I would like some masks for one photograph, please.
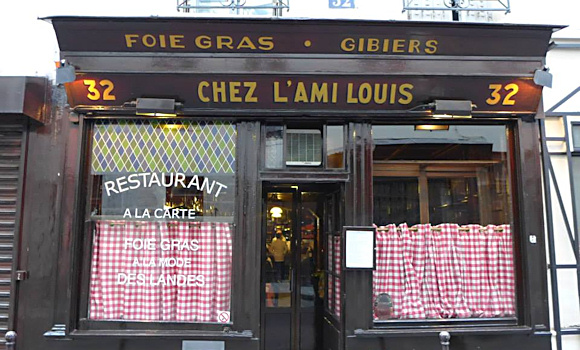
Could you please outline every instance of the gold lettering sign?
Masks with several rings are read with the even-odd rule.
[[[529,78],[457,78],[441,77],[428,79],[416,77],[326,76],[300,76],[234,75],[230,76],[190,75],[185,76],[113,74],[102,76],[83,74],[80,79],[66,85],[71,106],[86,105],[120,106],[137,98],[157,95],[172,96],[186,108],[242,108],[268,110],[286,109],[291,110],[334,110],[339,111],[354,110],[379,112],[386,110],[396,110],[407,111],[433,100],[433,87],[438,86],[437,98],[452,98],[470,100],[477,106],[476,112],[498,111],[515,112],[536,111],[542,89]]]
[[[367,37],[356,38],[348,37],[341,41],[340,47],[343,52],[356,53],[396,53],[419,54],[436,54],[438,46],[438,41],[434,39],[424,41],[415,39],[399,39]]]
[[[266,52],[273,51],[275,47],[275,36],[267,36],[245,35],[241,36],[204,34],[198,34],[190,37],[183,34],[165,34],[147,33],[143,34],[131,33],[125,33],[124,38],[125,47],[136,51],[144,49],[160,50],[184,49],[198,51],[208,51],[233,52],[237,51]],[[330,52],[397,54],[432,55],[438,52],[439,41],[434,39],[369,37],[347,37],[337,42],[337,46],[325,43],[324,48]],[[316,48],[317,46],[313,44],[314,40],[301,38],[294,43],[295,47]],[[293,43],[286,43],[291,49]]]
[[[214,49],[226,51],[246,50],[259,51],[271,51],[274,47],[274,38],[270,36],[261,36],[257,37],[244,36],[239,39],[235,39],[231,36],[223,35],[197,35],[189,43],[184,34],[157,34],[149,33],[147,34],[125,34],[124,39],[126,48],[131,48],[136,50],[145,48],[150,49],[186,49],[191,45],[200,50],[205,50]]]

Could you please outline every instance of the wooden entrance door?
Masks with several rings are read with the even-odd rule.
[[[325,187],[320,188],[293,185],[278,187],[268,187],[264,189],[264,228],[262,233],[264,244],[262,279],[263,299],[262,297],[264,350],[315,350],[323,348],[322,329],[324,313],[325,283],[324,267],[325,255],[325,225],[328,205],[324,202],[328,199],[328,192]]]

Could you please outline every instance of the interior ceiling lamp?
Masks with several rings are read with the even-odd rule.
[[[270,213],[272,218],[281,218],[282,216],[282,212],[283,212],[282,208],[275,206],[270,209]]]
[[[434,118],[471,118],[472,109],[475,105],[471,101],[467,100],[436,100],[429,104]]]
[[[176,116],[175,110],[176,104],[174,99],[145,98],[138,98],[136,102],[136,114],[139,115],[151,116],[160,117],[171,117]]]

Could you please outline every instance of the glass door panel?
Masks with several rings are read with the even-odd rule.
[[[294,193],[288,192],[269,192],[267,195],[267,207],[266,244],[265,279],[265,290],[267,297],[266,307],[275,308],[292,308],[292,303],[293,262],[292,255],[292,243],[294,239]]]
[[[321,330],[321,316],[323,305],[322,298],[319,292],[319,283],[322,276],[319,263],[322,253],[320,249],[320,231],[322,211],[321,193],[315,192],[300,192],[301,197],[299,214],[300,224],[300,238],[298,243],[300,247],[299,260],[300,258],[298,273],[300,277],[300,308],[299,312],[300,332],[300,350],[318,350],[317,344],[320,344]]]

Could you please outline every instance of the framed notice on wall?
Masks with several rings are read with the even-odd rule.
[[[375,269],[375,239],[376,229],[372,226],[346,226],[343,228],[344,236],[344,248],[345,256],[344,265],[345,269]]]

